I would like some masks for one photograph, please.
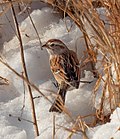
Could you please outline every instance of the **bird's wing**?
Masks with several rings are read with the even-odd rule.
[[[76,53],[71,50],[70,49],[69,53],[66,53],[62,55],[57,55],[52,57],[50,61],[51,69],[55,77],[55,78],[60,79],[64,81],[71,86],[76,87],[74,88],[78,88],[79,86],[80,75],[79,62],[77,58]]]

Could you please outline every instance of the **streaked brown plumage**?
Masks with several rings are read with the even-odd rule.
[[[58,96],[52,106],[49,111],[61,112],[62,110],[62,108],[65,102],[65,96],[68,89],[68,88],[72,86],[73,87],[77,88],[79,87],[80,77],[79,61],[78,61],[76,53],[73,51],[68,49],[66,45],[61,41],[57,39],[50,39],[52,40],[48,40],[46,44],[41,47],[45,47],[50,55],[50,64],[51,70],[55,78],[59,85]]]

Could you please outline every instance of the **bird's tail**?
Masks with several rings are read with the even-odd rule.
[[[63,110],[65,102],[65,98],[67,90],[67,86],[62,86],[64,87],[60,87],[60,89],[58,91],[58,95],[54,102],[49,110],[49,112],[57,112],[61,113]]]

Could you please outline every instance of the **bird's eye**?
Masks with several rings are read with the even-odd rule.
[[[54,45],[54,43],[51,43],[53,44],[49,45],[53,47]]]

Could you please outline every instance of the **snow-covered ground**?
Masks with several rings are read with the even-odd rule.
[[[9,79],[9,85],[1,85],[0,88],[0,139],[33,139],[34,137],[33,124],[26,120],[31,120],[31,111],[29,95],[26,89],[25,94],[25,103],[24,100],[24,84],[22,80],[11,71],[2,64],[0,62],[0,76]],[[49,99],[53,101],[54,99],[52,94],[58,92],[53,83],[54,80],[49,67],[48,55],[46,50],[41,50],[37,37],[37,36],[29,18],[29,17],[20,22],[20,29],[24,46],[26,64],[29,77],[31,82],[38,86],[42,93],[44,93]],[[39,33],[43,45],[48,39],[55,38],[61,39],[70,49],[76,50],[77,47],[77,53],[80,60],[83,58],[84,50],[85,52],[84,42],[82,38],[82,34],[75,24],[67,17],[66,18],[66,25],[63,18],[48,7],[45,7],[40,10],[34,10],[31,14],[31,16]],[[83,83],[80,84],[79,89],[75,89],[67,92],[65,108],[70,112],[71,117],[63,113],[59,114],[55,114],[56,132],[55,137],[57,139],[67,139],[71,132],[64,129],[67,128],[72,129],[74,122],[73,122],[79,115],[82,116],[93,114],[95,110],[93,102],[93,90],[96,80],[93,76],[88,67],[84,72],[85,76],[80,79],[86,81],[93,81],[91,84]],[[49,110],[51,103],[49,102],[35,90],[33,88],[33,94],[35,97],[40,96],[40,97],[35,99],[35,105],[38,125],[39,127],[40,136],[35,139],[52,139],[53,127],[53,116],[54,114],[49,112]],[[87,135],[89,139],[120,139],[120,108],[117,108],[110,117],[111,121],[103,125],[99,125],[93,128],[87,128]],[[9,39],[5,38],[5,33],[2,37],[4,42],[2,53],[4,57],[11,67],[15,69],[17,72],[22,73],[21,61],[19,47],[19,42],[16,36],[11,33],[11,28],[7,35]],[[71,135],[71,139],[82,139],[83,137],[82,132],[77,132],[79,133]],[[18,119],[21,115],[23,104],[25,105],[22,116],[23,120],[19,121]],[[90,117],[85,119],[85,121],[90,123],[93,119]],[[6,33],[6,31],[9,27],[9,25],[7,29],[2,26],[1,30]],[[70,33],[67,31],[66,26],[71,29]],[[4,17],[1,21],[3,22],[5,19]],[[99,104],[99,96],[97,99]]]

